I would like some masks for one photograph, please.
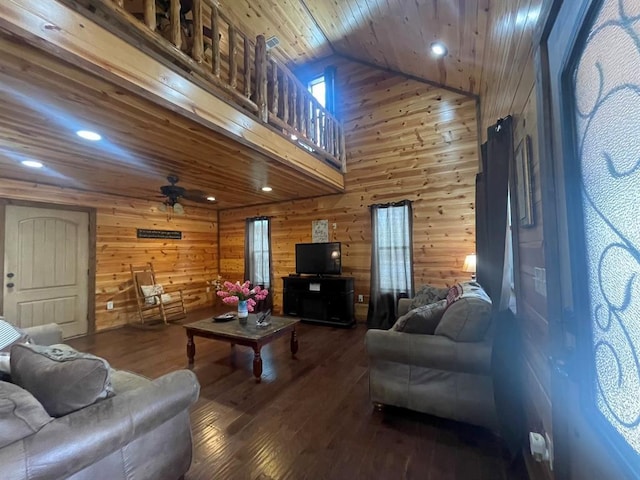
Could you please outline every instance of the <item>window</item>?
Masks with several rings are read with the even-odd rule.
[[[245,279],[249,280],[252,285],[259,285],[269,289],[270,286],[271,271],[270,250],[270,222],[268,218],[261,217],[247,219],[245,237]]]
[[[310,81],[307,85],[308,89],[314,97],[319,102],[322,107],[326,107],[326,85],[325,76],[324,74],[318,77],[317,77]]]
[[[372,254],[374,263],[377,267],[377,281],[380,293],[406,293],[410,295],[412,291],[412,248],[411,215],[409,202],[403,202],[399,204],[392,204],[372,207],[373,211],[372,218],[374,222],[373,229],[374,236]]]

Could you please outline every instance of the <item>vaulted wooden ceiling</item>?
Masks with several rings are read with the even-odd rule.
[[[47,183],[100,192],[117,193],[144,198],[154,198],[168,173],[180,173],[182,187],[205,190],[218,198],[217,208],[225,208],[334,193],[337,189],[317,182],[305,175],[183,117],[137,97],[105,80],[68,65],[60,68],[44,58],[29,59],[16,52],[12,54],[0,50],[0,101],[4,106],[0,111],[0,177]],[[482,93],[483,76],[489,78],[495,74],[493,62],[512,46],[504,43],[509,31],[535,21],[542,0],[521,0],[517,9],[500,9],[494,0],[220,0],[221,9],[249,35],[278,36],[280,44],[275,53],[294,65],[302,65],[337,53],[475,94]],[[110,150],[89,144],[68,133],[59,121],[80,120],[100,129],[110,144]],[[25,170],[18,160],[32,155],[46,163],[48,168],[41,171]],[[443,40],[449,50],[446,58],[436,59],[429,52],[430,43]],[[265,182],[274,187],[274,192],[265,195],[259,189]]]
[[[221,7],[230,16],[242,24],[247,32],[264,34],[268,37],[274,35],[280,39],[279,48],[292,63],[299,65],[336,53],[351,57],[467,92],[479,95],[487,30],[489,26],[490,0],[237,0],[220,0]],[[446,57],[438,59],[431,54],[430,45],[438,40],[449,48]],[[522,1],[525,16],[530,2]]]

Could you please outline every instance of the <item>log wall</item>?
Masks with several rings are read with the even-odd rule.
[[[531,136],[533,176],[534,228],[518,228],[519,242],[518,246],[519,262],[518,267],[520,290],[517,300],[518,316],[521,326],[524,354],[523,380],[527,431],[548,432],[552,436],[550,373],[547,360],[550,354],[546,296],[539,294],[534,287],[534,268],[545,268],[540,179],[540,160],[538,146],[535,77],[532,36],[537,16],[525,12],[539,12],[543,0],[527,0],[518,4],[507,2],[495,2],[496,11],[492,14],[485,52],[485,64],[481,95],[481,133],[484,142],[487,137],[487,128],[496,122],[498,118],[511,114],[514,118],[514,150],[527,136]],[[528,465],[532,478],[552,478],[553,474],[546,465],[535,463],[527,453]]]
[[[0,185],[0,198],[55,204],[89,207],[96,209],[96,330],[103,330],[139,321],[129,264],[141,265],[147,262],[153,262],[158,282],[163,284],[167,291],[183,289],[187,311],[208,305],[214,300],[213,293],[206,293],[207,282],[216,278],[218,270],[217,215],[215,210],[185,205],[185,216],[168,219],[167,214],[158,211],[159,202],[155,202],[119,196],[112,196],[3,179]],[[183,240],[147,239],[136,239],[136,228],[171,230],[183,231]],[[105,304],[109,301],[114,301],[114,309],[107,312]]]
[[[254,207],[220,211],[221,274],[228,280],[240,280],[243,273],[244,221],[246,217],[265,215],[272,217],[272,237],[275,311],[280,311],[282,304],[282,278],[295,270],[295,243],[310,242],[312,221],[324,219],[329,221],[330,241],[342,241],[343,275],[354,276],[356,293],[364,295],[365,302],[356,306],[356,316],[361,322],[366,316],[369,288],[371,229],[368,205],[408,199],[414,201],[414,277],[416,286],[425,283],[446,285],[469,277],[461,269],[465,256],[475,251],[475,175],[477,171],[477,127],[475,99],[340,58],[336,57],[313,65],[320,73],[328,62],[337,66],[337,116],[344,121],[347,156],[347,171],[345,179],[345,193],[304,200]]]

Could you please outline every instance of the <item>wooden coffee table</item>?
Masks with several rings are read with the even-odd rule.
[[[264,327],[256,327],[254,316],[250,316],[246,325],[241,325],[237,319],[227,322],[214,322],[211,318],[184,325],[188,339],[187,344],[187,354],[190,368],[194,364],[195,354],[194,336],[198,336],[228,342],[233,346],[237,344],[252,347],[254,351],[253,373],[259,383],[261,379],[262,369],[262,361],[260,351],[262,346],[283,335],[290,332],[290,349],[294,359],[298,349],[298,344],[296,330],[296,325],[301,321],[297,319],[271,316],[271,325]]]

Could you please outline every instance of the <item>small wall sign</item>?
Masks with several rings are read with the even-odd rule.
[[[316,220],[312,222],[312,242],[317,243],[328,242],[329,235],[328,230],[328,220]]]
[[[161,230],[145,229],[137,229],[137,238],[169,239],[180,240],[182,239],[182,232],[180,231]]]

